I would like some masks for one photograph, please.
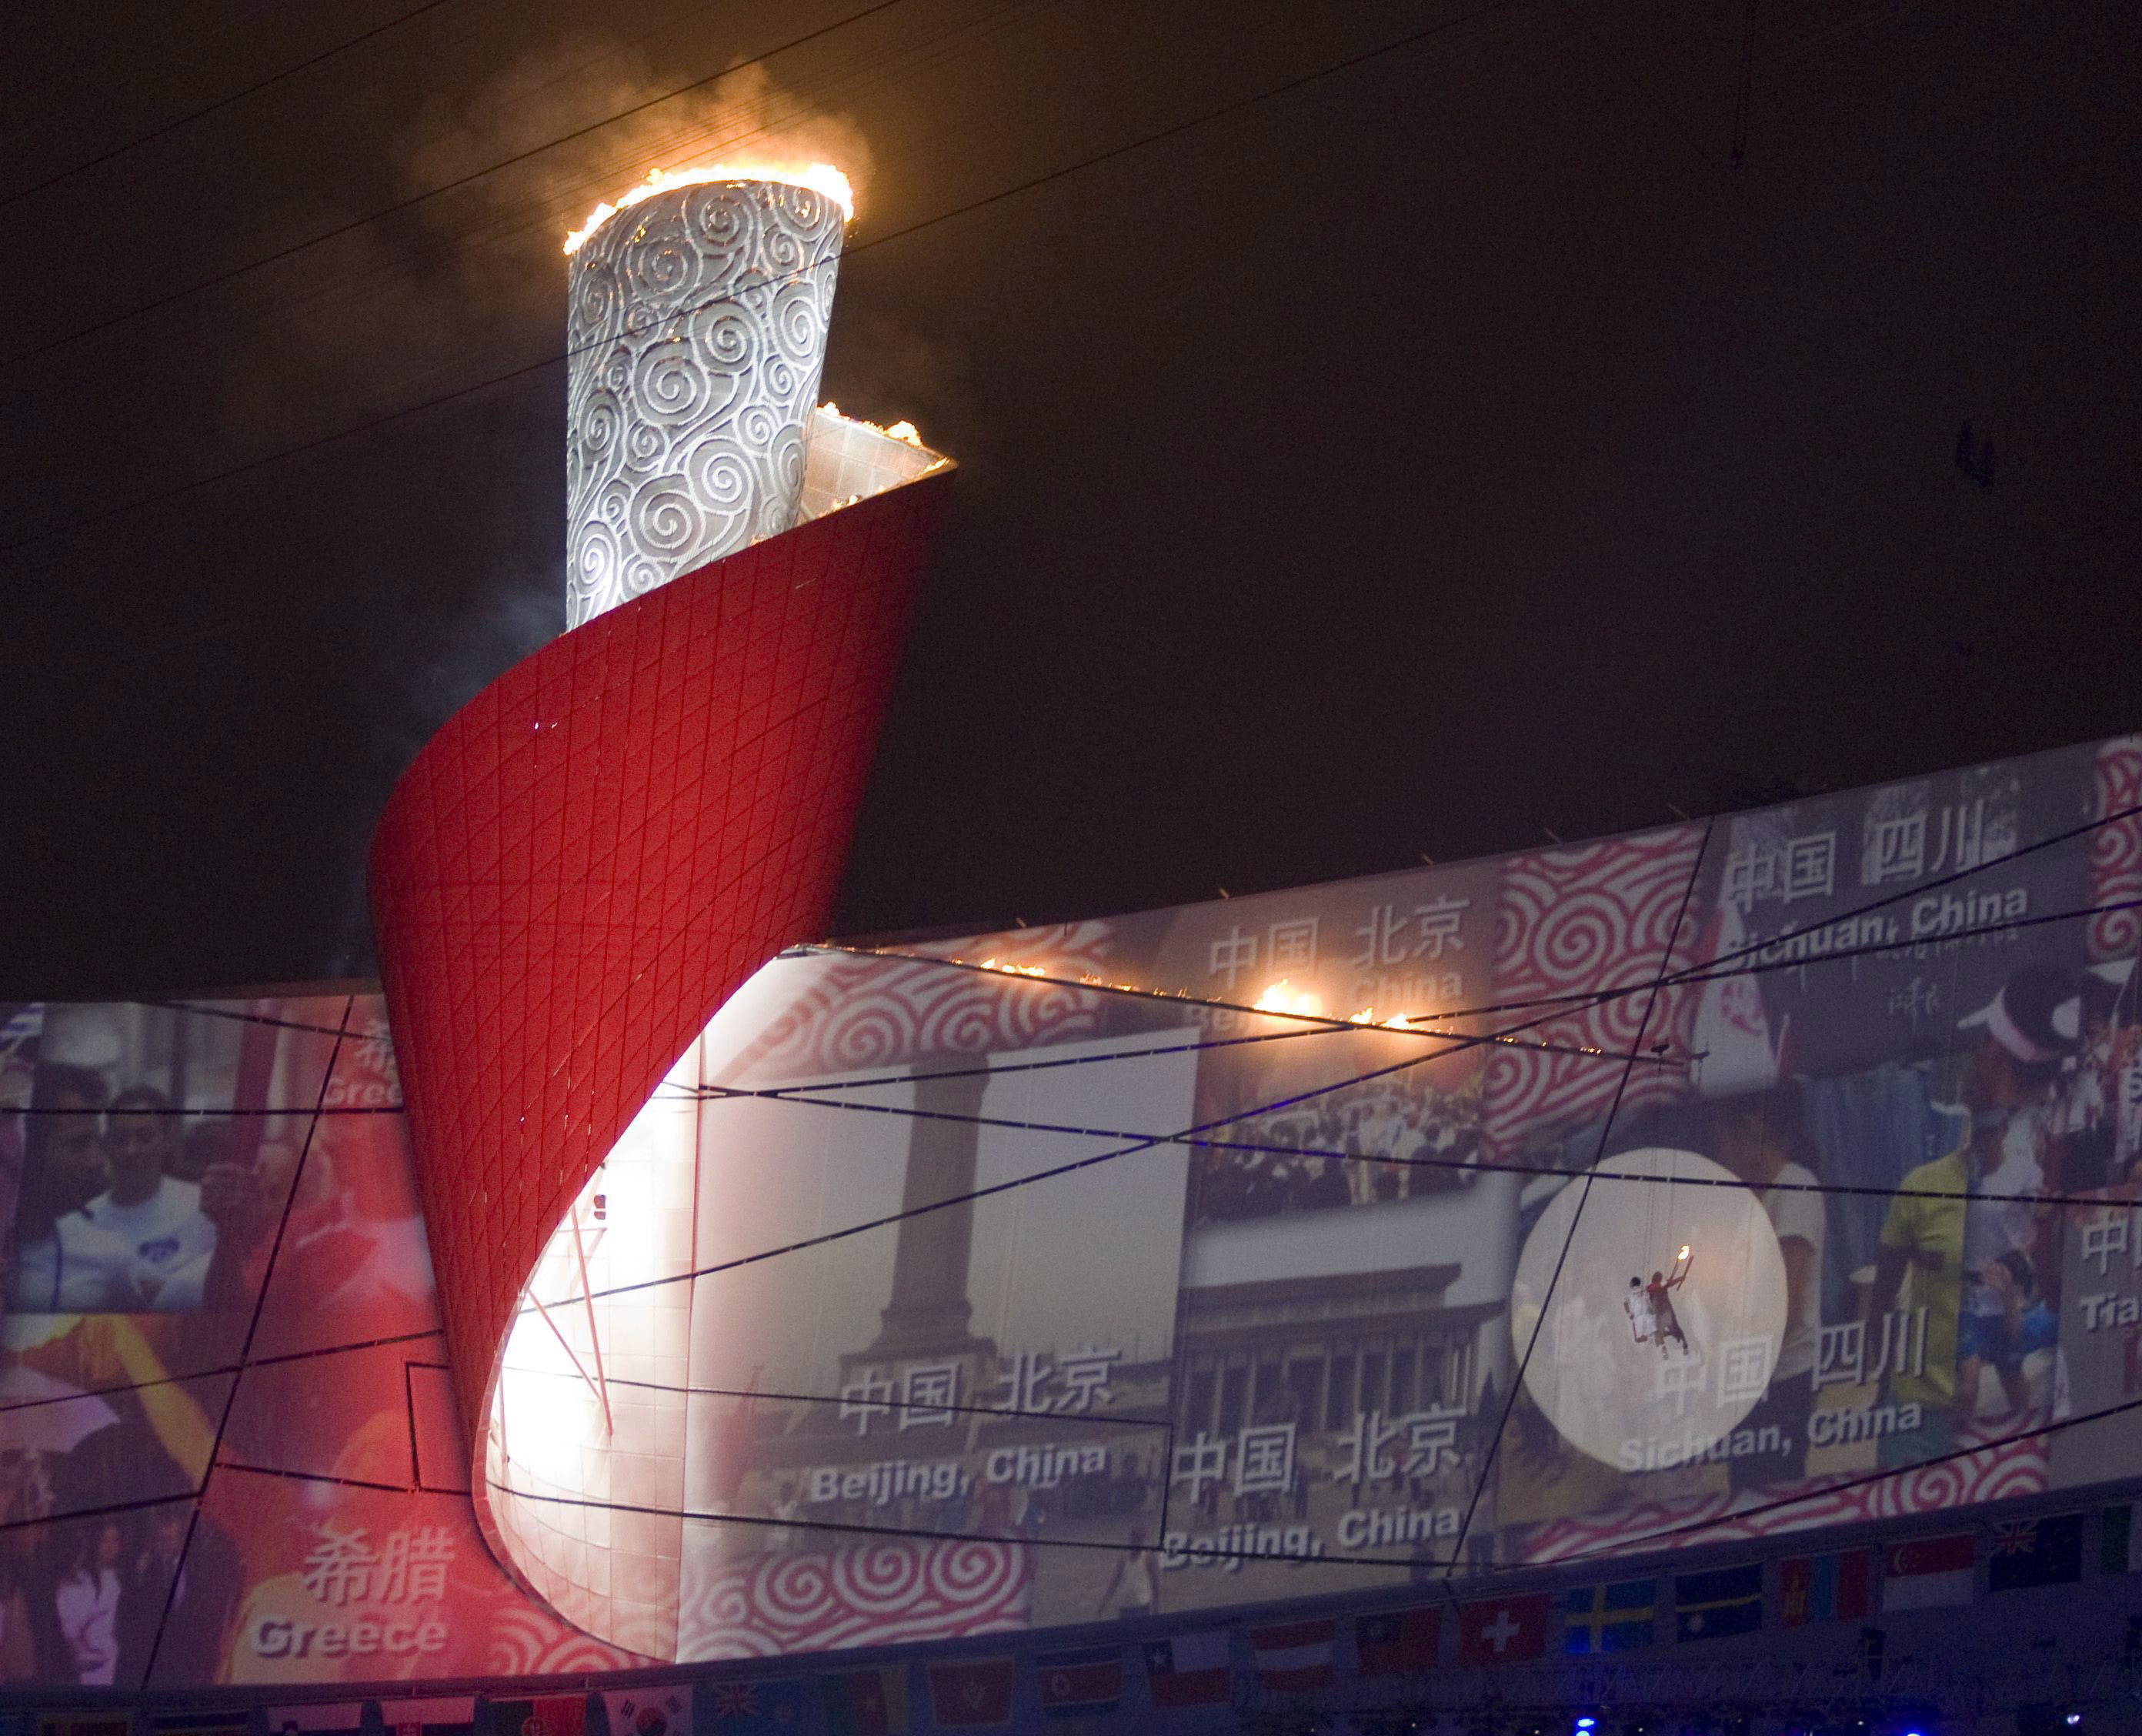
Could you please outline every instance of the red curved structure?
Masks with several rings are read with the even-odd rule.
[[[516,665],[459,712],[428,743],[395,788],[372,843],[368,888],[457,1397],[476,1463],[473,1485],[483,1511],[483,1440],[500,1353],[523,1286],[554,1228],[670,1066],[734,989],[783,947],[823,934],[950,472],[944,468],[691,572],[590,621]]]

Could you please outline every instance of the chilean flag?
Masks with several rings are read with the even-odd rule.
[[[1260,1684],[1266,1689],[1284,1692],[1305,1691],[1331,1686],[1335,1679],[1333,1665],[1336,1622],[1328,1619],[1292,1623],[1251,1630],[1249,1635]]]
[[[1152,1704],[1159,1708],[1226,1702],[1231,1694],[1230,1634],[1222,1630],[1182,1635],[1148,1644],[1143,1648]]]

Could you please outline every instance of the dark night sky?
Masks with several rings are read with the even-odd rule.
[[[1743,166],[1732,171],[1742,0],[1510,0],[1409,48],[915,235],[874,239],[1483,5],[1480,0],[1316,8],[1192,0],[906,0],[770,62],[771,87],[706,89],[161,309],[0,368],[0,542],[11,543],[540,361],[563,344],[562,230],[649,166],[734,139],[738,115],[842,116],[872,159],[837,304],[826,392],[852,413],[910,418],[964,467],[890,721],[839,914],[847,932],[1096,914],[1582,837],[1787,790],[1844,786],[2135,727],[2142,611],[2140,11],[2123,0],[2055,5],[1759,0]],[[368,971],[362,848],[392,779],[432,728],[562,621],[563,371],[555,365],[358,436],[0,555],[7,704],[0,994],[145,991]],[[39,348],[861,10],[814,0],[448,0],[405,24],[151,145],[4,207],[3,357]],[[0,72],[0,198],[410,10],[416,0],[209,0],[184,7],[34,2]],[[1964,419],[1998,449],[1990,492],[1953,462]]]

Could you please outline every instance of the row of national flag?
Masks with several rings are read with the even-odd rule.
[[[491,1697],[485,1703],[469,1694],[313,1702],[220,1710],[151,1710],[137,1714],[125,1709],[0,1712],[0,1736],[694,1736],[693,1686],[682,1682],[609,1691]]]
[[[1112,1720],[1121,1709],[1190,1708],[1225,1704],[1246,1685],[1276,1694],[1306,1694],[1335,1686],[1342,1675],[1371,1678],[1640,1649],[1972,1601],[1978,1595],[2080,1581],[2091,1560],[2104,1575],[2142,1572],[2142,1529],[2132,1505],[2025,1518],[1872,1546],[1605,1581],[1557,1593],[1536,1592],[1172,1635],[1128,1646],[1121,1643],[742,1679],[727,1676],[600,1692],[323,1702],[212,1712],[31,1711],[0,1714],[0,1736],[903,1736],[911,1730],[988,1730],[1027,1724],[1035,1713],[1059,1736]]]
[[[1111,1719],[1126,1702],[1133,1674],[1143,1672],[1146,1704],[1160,1709],[1222,1704],[1231,1699],[1240,1676],[1235,1630],[1177,1635],[1130,1648],[1108,1644],[1043,1652],[1031,1655],[1034,1707],[1051,1728],[1068,1732],[1079,1724]],[[942,1730],[999,1727],[1015,1721],[1020,1659],[1008,1656],[924,1664],[920,1669],[930,1727]],[[1305,1693],[1334,1686],[1339,1678],[1340,1621],[1321,1618],[1247,1629],[1248,1674],[1259,1686],[1279,1693]],[[818,1681],[827,1736],[896,1736],[920,1726],[902,1666],[832,1673]],[[1426,1607],[1362,1617],[1355,1621],[1354,1669],[1363,1675],[1408,1674],[1434,1666],[1440,1634],[1440,1611]],[[713,1726],[718,1736],[758,1736],[761,1731],[801,1729],[801,1714],[767,1722],[763,1691]],[[777,1684],[785,1694],[802,1689],[800,1682]],[[718,1715],[727,1709],[716,1687]]]
[[[906,1664],[828,1672],[812,1679],[714,1684],[698,1736],[805,1736],[815,1699],[825,1736],[895,1736],[926,1727],[946,1731],[1005,1727],[1035,1711],[1060,1736],[1116,1716],[1142,1674],[1144,1704],[1157,1710],[1225,1704],[1241,1685],[1277,1694],[1307,1694],[1335,1686],[1343,1674],[1371,1678],[1540,1659],[1552,1651],[1573,1654],[1631,1651],[1665,1642],[1692,1643],[1973,1599],[1982,1557],[1990,1591],[2062,1583],[2081,1577],[2087,1513],[2075,1512],[1890,1544],[1602,1583],[1570,1590],[1441,1604],[1172,1635],[1131,1647],[1113,1645],[924,1664],[916,1669],[913,1695]],[[2099,1556],[2104,1572],[2142,1571],[2142,1528],[2125,1505],[2098,1514]],[[1031,1700],[1021,1705],[1021,1668],[1032,1669]]]
[[[2091,1512],[2073,1511],[1868,1547],[1789,1558],[1779,1562],[1774,1595],[1766,1591],[1764,1564],[1755,1562],[1684,1574],[1616,1581],[1573,1590],[1556,1599],[1562,1653],[1579,1654],[1639,1649],[1671,1638],[1681,1644],[1760,1631],[1774,1606],[1776,1626],[1788,1628],[1895,1611],[1971,1604],[1983,1590],[1995,1593],[2078,1582],[2085,1576]],[[1537,1596],[1467,1606],[1483,1612],[1461,1635],[1458,1662],[1480,1664],[1540,1657],[1549,1649],[1547,1613]],[[2142,1531],[2131,1504],[2095,1513],[2098,1572],[2118,1575],[2142,1570]]]

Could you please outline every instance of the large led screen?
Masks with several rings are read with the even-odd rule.
[[[650,1445],[607,1462],[602,1494],[551,1501],[528,1582],[575,1587],[585,1624],[689,1659],[923,1639],[1310,1596],[1992,1501],[2125,1475],[2142,1442],[2142,740],[2128,739],[1592,843],[1128,917],[899,948],[807,948],[773,962],[720,1015],[657,1098],[683,1130],[689,1226],[662,1243],[661,1310],[623,1307],[636,1179],[598,1175],[579,1217],[592,1277],[546,1277],[555,1357],[508,1355],[506,1384],[551,1381],[619,1431],[644,1407]],[[397,1109],[392,1041],[371,997],[5,1008],[0,1198],[9,1215],[0,1403],[0,1679],[80,1683],[323,1681],[599,1669],[633,1660],[508,1578],[474,1526]],[[510,1491],[521,1471],[509,1431],[481,1471]]]

